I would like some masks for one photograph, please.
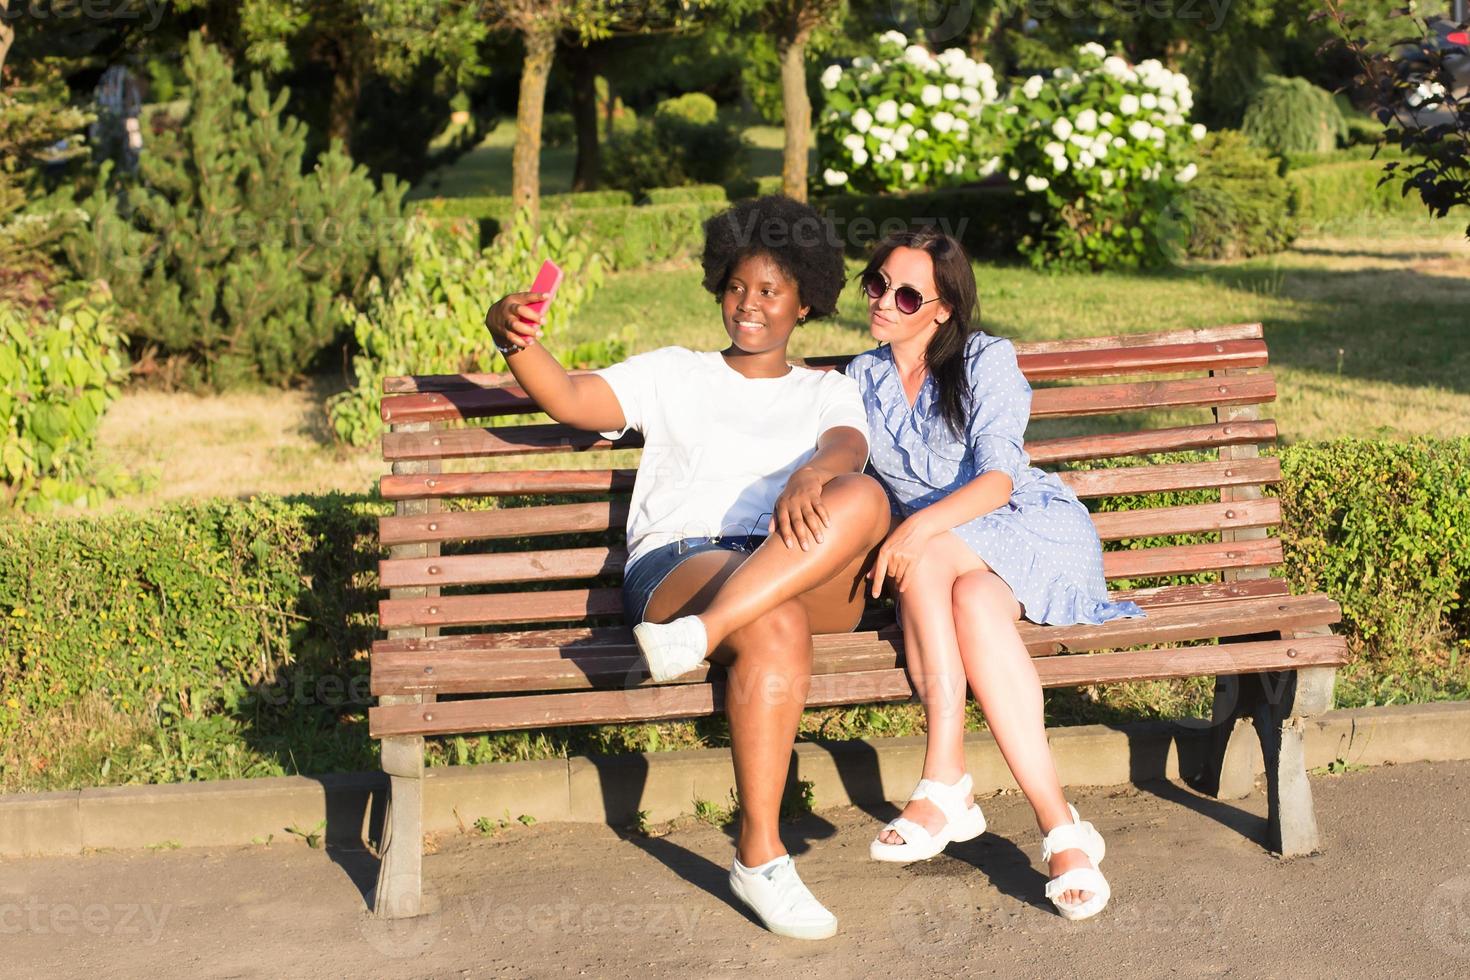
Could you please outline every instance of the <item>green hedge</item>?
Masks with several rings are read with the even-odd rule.
[[[1428,212],[1417,193],[1403,194],[1402,182],[1395,180],[1380,186],[1379,182],[1384,173],[1382,161],[1363,160],[1317,165],[1289,171],[1286,176],[1295,191],[1297,216],[1305,226],[1323,225],[1334,221],[1383,216],[1428,217]]]
[[[365,733],[367,650],[376,634],[376,518],[390,509],[381,499],[336,494],[166,506],[153,513],[12,520],[0,528],[0,787],[38,789],[103,782],[172,781],[372,767],[377,749]],[[1402,443],[1352,440],[1282,449],[1285,567],[1296,589],[1325,592],[1341,602],[1353,660],[1339,684],[1340,705],[1470,697],[1470,673],[1461,652],[1470,640],[1470,620],[1461,601],[1470,575],[1470,438]],[[566,729],[437,740],[429,751],[434,762],[540,757],[566,752],[642,750],[722,742],[722,722],[710,721]],[[848,734],[901,733],[914,706],[838,708],[804,730]],[[1154,495],[1148,503],[1199,502],[1204,494]],[[1105,699],[1087,718],[1121,717]],[[1135,712],[1168,713],[1159,703],[1134,700]],[[1108,507],[1139,507],[1145,500],[1118,498]]]
[[[506,221],[515,210],[514,199],[508,195],[497,196],[431,197],[409,202],[411,206],[430,217],[449,217],[500,222]],[[596,191],[541,196],[542,210],[559,212],[591,208],[599,208],[634,205],[633,197],[629,192],[620,190]]]
[[[656,205],[667,204],[706,203],[728,203],[726,188],[718,184],[702,184],[678,187],[651,188],[646,193],[647,203]]]

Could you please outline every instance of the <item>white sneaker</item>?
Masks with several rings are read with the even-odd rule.
[[[837,930],[837,919],[813,895],[801,880],[789,855],[783,855],[766,871],[753,870],[742,865],[737,858],[733,863],[729,878],[731,891],[752,910],[765,927],[775,934],[791,938],[811,940],[831,938]]]
[[[636,626],[633,631],[636,642],[646,661],[650,678],[660,682],[669,681],[698,667],[705,660],[707,649],[707,634],[703,623],[696,615],[680,617],[666,624],[642,623]]]

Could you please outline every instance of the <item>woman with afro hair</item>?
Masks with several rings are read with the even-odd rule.
[[[862,472],[868,457],[867,421],[856,383],[845,375],[793,366],[787,360],[788,339],[802,322],[833,314],[845,278],[840,244],[829,222],[807,205],[773,195],[737,205],[704,223],[703,284],[715,297],[728,343],[718,352],[671,347],[640,354],[600,371],[572,376],[536,341],[542,317],[526,306],[545,296],[522,292],[503,297],[486,314],[487,327],[518,381],[541,409],[559,422],[615,438],[632,428],[645,439],[627,522],[628,556],[623,585],[625,614],[654,681],[670,680],[713,660],[727,668],[726,704],[740,808],[737,848],[729,879],[732,890],[773,933],[816,940],[836,933],[836,919],[804,886],[778,835],[778,813],[794,741],[811,679],[813,633],[850,632],[863,612],[865,571],[889,527],[890,507],[882,486]]]

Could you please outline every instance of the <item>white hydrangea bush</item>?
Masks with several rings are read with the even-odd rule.
[[[1134,66],[1093,42],[1077,48],[1078,68],[1061,68],[1049,78],[1033,75],[1014,88],[999,118],[1006,135],[1005,164],[1009,178],[1031,197],[1032,232],[1021,243],[1022,251],[1038,265],[1060,263],[1096,267],[1130,267],[1152,264],[1167,256],[1167,243],[1160,241],[1160,225],[1179,189],[1196,175],[1192,146],[1205,136],[1205,127],[1187,120],[1194,101],[1188,79],[1151,58]]]
[[[871,193],[958,184],[988,176],[1000,167],[1002,146],[997,130],[999,91],[992,67],[969,57],[961,48],[950,48],[936,55],[920,44],[910,44],[901,32],[890,31],[878,38],[876,58],[857,57],[849,67],[833,64],[820,75],[826,103],[817,120],[818,193],[845,191]]]

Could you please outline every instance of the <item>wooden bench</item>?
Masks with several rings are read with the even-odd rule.
[[[443,473],[445,459],[481,460],[639,446],[635,433],[616,442],[554,424],[478,425],[478,421],[535,411],[505,376],[394,377],[385,382],[383,452],[393,471],[380,482],[383,497],[396,502],[395,514],[382,518],[381,627],[388,632],[372,649],[370,726],[392,784],[375,906],[381,916],[417,915],[421,889],[423,736],[705,716],[721,709],[719,667],[655,687],[641,673],[616,586],[626,554],[621,537],[634,471],[626,469],[523,469]],[[1041,466],[1187,450],[1210,450],[1216,457],[1197,462],[1068,469],[1061,476],[1083,499],[1176,490],[1218,490],[1218,502],[1095,514],[1102,540],[1206,533],[1209,540],[1105,553],[1105,575],[1111,580],[1212,572],[1210,583],[1116,591],[1146,607],[1147,619],[1062,627],[1022,626],[1044,687],[1215,675],[1212,760],[1202,783],[1224,799],[1250,794],[1259,750],[1268,778],[1270,845],[1284,856],[1313,852],[1320,844],[1303,760],[1302,719],[1330,708],[1335,668],[1345,663],[1345,642],[1329,630],[1340,618],[1339,605],[1325,595],[1290,595],[1288,581],[1270,574],[1283,561],[1281,543],[1266,532],[1280,521],[1280,503],[1261,489],[1280,478],[1279,461],[1258,451],[1275,440],[1277,426],[1257,409],[1276,395],[1259,323],[1220,328],[1016,344],[1022,370],[1034,384],[1033,420],[1193,408],[1197,424],[1027,441],[1032,461]],[[911,699],[898,628],[871,615],[857,633],[816,637],[811,706]],[[530,506],[447,510],[448,499],[535,495]],[[554,536],[556,547],[506,551],[506,540]],[[847,357],[823,357],[804,362],[823,369],[840,366]],[[573,503],[545,503],[545,495],[572,496]]]

